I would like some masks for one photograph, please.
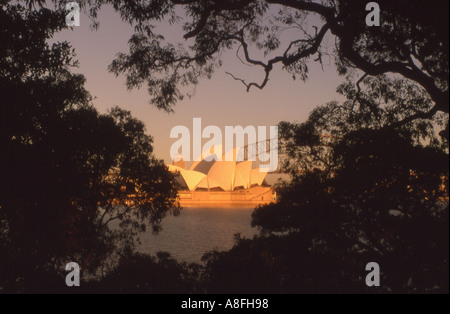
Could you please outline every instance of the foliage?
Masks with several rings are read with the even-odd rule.
[[[188,264],[184,262],[178,262],[167,253],[160,252],[154,257],[142,254],[137,254],[122,257],[117,267],[100,280],[88,283],[87,288],[83,288],[86,292],[103,293],[124,293],[129,294],[133,293],[146,294],[177,294],[200,293],[202,292],[199,279],[201,270],[201,266],[196,264]]]
[[[299,125],[282,122],[281,128],[288,157],[286,165],[291,172],[293,179],[278,190],[279,202],[257,208],[253,215],[253,225],[259,227],[264,235],[293,234],[300,238],[304,246],[297,247],[293,242],[291,250],[299,250],[308,256],[315,254],[319,255],[318,267],[311,271],[319,273],[333,269],[342,273],[335,287],[335,292],[360,282],[360,291],[364,290],[364,281],[354,269],[355,265],[361,269],[369,262],[376,261],[381,265],[383,274],[383,292],[448,292],[448,146],[440,142],[435,129],[438,116],[435,121],[415,119],[407,123],[397,123],[415,114],[414,108],[432,106],[422,93],[403,81],[391,81],[382,77],[367,80],[368,90],[357,92],[345,83],[338,89],[349,98],[343,105],[333,102],[314,110],[306,122]],[[306,278],[301,277],[298,284],[305,285]],[[402,92],[398,92],[398,86],[402,86]],[[325,255],[328,261],[321,260]]]
[[[0,93],[2,97],[0,133],[0,257],[0,288],[9,292],[38,292],[50,287],[51,283],[44,287],[40,278],[48,275],[54,277],[63,272],[67,262],[77,261],[87,273],[96,273],[100,268],[108,270],[115,257],[132,249],[139,233],[151,226],[155,233],[159,230],[162,218],[173,208],[177,193],[174,178],[162,162],[152,156],[152,138],[145,134],[145,126],[128,112],[115,107],[106,114],[99,114],[90,102],[91,97],[84,87],[85,77],[71,73],[70,68],[76,64],[71,46],[66,42],[49,44],[48,39],[62,27],[62,14],[47,9],[29,10],[19,4],[2,4],[0,15],[0,40],[2,44],[0,51]]]
[[[230,75],[244,84],[247,90],[253,88],[263,88],[268,84],[271,73],[278,66],[291,74],[293,78],[307,79],[310,61],[322,63],[323,56],[332,56],[335,60],[339,73],[343,75],[355,75],[354,69],[359,69],[367,75],[376,76],[388,73],[395,73],[422,86],[435,104],[429,114],[440,111],[448,113],[448,62],[449,58],[448,33],[448,1],[395,0],[377,0],[382,10],[381,27],[368,27],[365,22],[366,12],[365,7],[366,3],[358,0],[295,1],[289,0],[152,0],[132,1],[110,0],[89,0],[82,2],[84,11],[93,19],[93,25],[98,26],[97,14],[104,5],[111,5],[124,21],[135,27],[135,33],[129,40],[130,53],[120,53],[109,68],[117,75],[126,74],[128,88],[140,87],[146,83],[153,104],[162,109],[169,110],[188,93],[184,87],[197,84],[202,77],[212,77],[214,71],[221,66],[224,52],[234,50],[242,62],[260,68],[264,74],[261,83],[252,82]],[[159,27],[162,21],[170,23],[171,28],[184,30],[184,41],[168,42],[161,34]],[[43,1],[26,0],[29,5],[42,5]],[[65,2],[54,1],[62,9]],[[281,40],[283,34],[290,40]],[[259,60],[257,55],[265,55]],[[335,46],[327,44],[334,41]]]
[[[335,293],[359,293],[363,292],[370,293],[369,289],[361,285],[364,280],[364,265],[352,264],[330,252],[320,252],[308,250],[309,244],[308,239],[297,233],[293,233],[286,235],[258,236],[252,239],[238,239],[235,245],[230,251],[222,252],[213,251],[203,256],[206,263],[203,279],[206,289],[210,293],[228,294],[232,293],[249,294],[292,294]]]

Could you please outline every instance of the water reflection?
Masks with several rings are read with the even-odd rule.
[[[154,254],[160,251],[164,251],[168,252],[177,259],[189,262],[199,262],[204,253],[213,249],[224,250],[228,250],[232,248],[234,241],[234,234],[239,233],[244,237],[253,237],[258,231],[250,226],[251,218],[252,208],[184,208],[178,217],[170,216],[164,219],[162,225],[163,229],[157,237],[148,232],[141,236],[142,245],[138,246],[138,250],[144,253]]]

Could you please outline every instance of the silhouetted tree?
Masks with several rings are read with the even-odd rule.
[[[362,271],[367,263],[374,261],[380,263],[382,270],[382,289],[373,291],[396,292],[448,292],[449,221],[448,214],[448,146],[440,141],[436,133],[445,118],[437,116],[432,120],[415,119],[407,123],[397,123],[413,116],[418,105],[427,110],[433,104],[423,91],[401,80],[382,78],[365,80],[368,89],[356,90],[350,84],[343,84],[338,90],[349,98],[344,104],[333,102],[314,110],[307,121],[302,124],[284,123],[280,125],[287,157],[285,166],[292,172],[292,181],[279,188],[280,202],[257,208],[253,215],[253,225],[260,228],[263,235],[296,234],[306,246],[299,246],[293,241],[291,250],[298,249],[308,257],[312,254],[318,254],[319,258],[310,269],[312,275],[298,278],[298,285],[304,285],[315,274],[326,273],[335,278],[336,272],[341,274],[334,284],[335,292],[359,285],[360,292],[366,290]],[[324,281],[323,292],[331,287]]]
[[[307,239],[297,232],[283,235],[256,236],[252,239],[238,239],[235,245],[231,250],[224,252],[213,251],[206,254],[203,258],[206,264],[202,278],[207,292],[225,294],[233,293],[248,294],[277,294],[282,293],[289,294],[308,293],[343,293],[370,292],[361,285],[361,281],[355,283],[353,276],[364,276],[364,265],[360,267],[347,263],[345,258],[338,258],[331,252],[321,252],[309,250],[310,244]],[[351,274],[351,278],[347,278],[347,274]]]
[[[71,73],[70,68],[76,65],[73,51],[67,42],[47,43],[54,33],[65,27],[62,13],[43,8],[30,10],[16,2],[0,1],[0,93],[1,97],[0,152],[0,292],[46,292],[64,285],[64,280],[60,277],[67,262],[78,262],[84,273],[96,274],[113,266],[115,259],[131,251],[139,233],[150,226],[155,233],[159,230],[161,220],[174,206],[177,193],[174,178],[162,162],[152,155],[152,138],[146,134],[143,123],[133,118],[129,112],[114,107],[108,114],[99,114],[91,103],[91,97],[84,87],[85,77]]]
[[[151,102],[159,108],[170,111],[178,101],[190,94],[184,87],[197,84],[202,77],[210,78],[216,69],[222,66],[222,56],[225,51],[234,49],[242,63],[260,68],[264,74],[261,83],[249,82],[230,73],[231,77],[243,83],[248,91],[253,87],[262,89],[267,85],[272,71],[278,67],[290,73],[294,79],[306,80],[308,76],[308,66],[311,60],[322,63],[323,56],[332,56],[340,74],[350,77],[363,72],[361,80],[368,76],[376,76],[388,73],[397,74],[423,87],[434,104],[427,112],[418,110],[413,118],[431,118],[438,112],[449,113],[448,94],[449,76],[448,1],[396,0],[381,0],[377,2],[381,8],[381,27],[370,27],[366,25],[366,3],[358,0],[328,0],[315,2],[304,0],[177,0],[162,1],[152,0],[133,1],[100,0],[86,0],[81,3],[83,9],[92,20],[94,28],[99,26],[98,13],[104,5],[111,5],[125,22],[134,26],[135,34],[129,39],[130,53],[119,53],[108,69],[117,75],[126,74],[128,88],[142,87],[145,83],[152,98]],[[158,33],[158,24],[162,21],[168,22],[175,28],[184,31],[184,42],[171,43]],[[29,7],[45,5],[43,0],[23,0]],[[62,15],[67,1],[53,1]],[[440,135],[448,139],[448,124]],[[284,43],[281,38],[282,33],[287,33],[289,40]],[[334,46],[328,47],[329,39],[336,41]],[[258,59],[258,51],[263,52],[264,58]]]
[[[134,293],[145,294],[179,294],[202,293],[203,291],[201,286],[200,275],[202,268],[199,264],[189,264],[185,262],[179,262],[174,259],[167,253],[160,252],[154,257],[143,254],[135,254],[128,256],[123,256],[118,263],[117,267],[100,280],[91,282],[84,288],[86,292],[105,293],[123,293],[130,294]]]
[[[431,116],[438,111],[449,112],[448,99],[448,36],[448,1],[380,0],[382,26],[378,27],[368,27],[365,21],[368,13],[365,9],[367,2],[356,0],[326,1],[286,0],[180,0],[158,1],[154,0],[136,1],[88,0],[82,2],[84,9],[94,20],[94,26],[98,26],[97,14],[103,5],[112,5],[124,20],[135,27],[136,32],[130,40],[130,53],[119,55],[110,68],[115,74],[126,73],[128,87],[133,88],[146,83],[154,105],[169,111],[186,94],[181,86],[196,84],[201,77],[211,77],[215,69],[221,66],[221,56],[224,51],[239,48],[239,55],[243,62],[260,68],[264,74],[261,83],[251,82],[235,77],[243,83],[247,89],[265,87],[273,70],[278,66],[292,74],[293,78],[307,79],[309,60],[322,62],[322,57],[330,54],[334,56],[340,73],[347,74],[352,68],[358,68],[368,75],[375,76],[387,73],[396,73],[421,85],[427,92],[435,104],[429,111],[417,114]],[[166,43],[165,38],[159,34],[156,25],[162,20],[183,28],[185,43]],[[336,45],[328,50],[327,43],[328,34],[335,38]],[[263,51],[265,58],[258,60],[253,48]],[[284,32],[289,33],[289,41],[283,43],[280,35]],[[30,4],[44,2],[28,0]]]

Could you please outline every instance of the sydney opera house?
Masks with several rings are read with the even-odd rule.
[[[202,159],[193,163],[188,170],[186,164],[182,159],[174,162],[174,165],[168,165],[170,171],[175,172],[179,174],[178,179],[181,187],[179,195],[181,206],[227,206],[231,205],[242,206],[252,206],[269,203],[274,199],[272,188],[266,184],[265,179],[267,175],[267,169],[255,168],[255,162],[250,160],[240,161],[236,161],[236,157],[239,149],[234,149],[232,158],[227,158],[224,154],[219,162],[213,153],[203,153]]]

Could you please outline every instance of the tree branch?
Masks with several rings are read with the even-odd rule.
[[[439,111],[449,113],[449,90],[443,91],[437,87],[433,78],[418,70],[412,69],[408,63],[396,62],[386,62],[378,64],[374,64],[363,58],[358,52],[353,49],[352,39],[346,30],[338,24],[334,9],[317,3],[306,2],[298,0],[267,0],[268,3],[284,5],[299,10],[313,12],[319,14],[324,17],[331,30],[340,40],[340,47],[343,57],[347,59],[359,68],[368,74],[374,76],[384,74],[390,72],[400,74],[407,78],[417,82],[425,88],[435,102]]]
[[[248,45],[245,40],[243,30],[239,31],[239,36],[232,37],[240,43],[242,48],[243,48],[245,59],[248,63],[259,66],[263,68],[265,72],[265,76],[263,81],[260,85],[254,82],[247,84],[244,79],[240,79],[228,72],[226,74],[230,75],[236,80],[241,81],[247,88],[247,93],[251,88],[253,86],[262,89],[266,86],[269,80],[271,71],[273,70],[273,66],[278,63],[281,63],[285,66],[289,66],[303,58],[310,56],[318,52],[321,43],[326,33],[329,29],[328,24],[325,24],[315,38],[308,40],[301,39],[292,42],[285,51],[282,56],[278,56],[271,59],[266,63],[261,61],[252,59],[248,49]],[[302,41],[311,43],[311,46],[297,53],[298,54],[288,55],[289,51],[295,43]]]
[[[439,87],[435,75],[431,76],[425,71],[432,71],[424,65],[424,69],[418,67],[411,60],[406,59],[396,47],[388,47],[393,53],[397,55],[398,61],[372,62],[353,46],[356,39],[355,35],[342,24],[336,6],[328,6],[324,4],[302,0],[265,0],[269,4],[276,4],[303,12],[315,13],[323,17],[327,23],[313,39],[301,39],[297,41],[291,42],[284,55],[273,58],[266,63],[250,58],[248,46],[244,39],[243,33],[234,39],[240,42],[244,51],[245,59],[249,64],[260,66],[266,71],[262,84],[252,83],[245,83],[248,91],[252,86],[263,88],[267,83],[274,64],[282,62],[285,67],[291,65],[303,58],[307,58],[318,51],[325,34],[328,30],[339,39],[338,45],[342,59],[347,60],[349,65],[360,69],[369,75],[376,76],[387,73],[397,73],[420,84],[429,94],[435,103],[438,111],[449,113],[449,93],[448,88]],[[209,19],[213,14],[218,14],[222,11],[233,10],[240,10],[252,4],[255,0],[211,0],[208,6],[195,15],[198,20],[193,30],[184,35],[185,39],[197,36],[207,27]],[[295,44],[301,42],[310,43],[310,47],[289,56],[290,51]],[[174,5],[189,5],[200,2],[198,0],[171,0]],[[439,78],[448,82],[448,75],[440,74]],[[422,60],[415,55],[415,59]],[[410,54],[415,52],[414,47]],[[239,79],[242,83],[246,81]]]
[[[210,16],[213,9],[212,7],[207,7],[201,14],[200,19],[195,28],[191,31],[187,33],[183,36],[185,40],[196,36],[203,30],[207,23],[208,19]]]

